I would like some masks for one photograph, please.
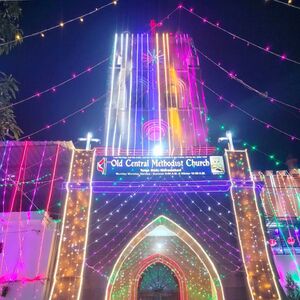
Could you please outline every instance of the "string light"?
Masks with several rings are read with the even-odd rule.
[[[89,108],[96,103],[100,101],[104,98],[105,98],[107,94],[105,94],[97,98],[92,98],[89,104],[87,104],[79,109],[65,116],[57,121],[54,122],[31,133],[26,135],[19,139],[20,140],[29,139],[33,136],[37,134],[53,127],[59,124],[65,124],[67,120],[76,115],[79,113],[84,113],[85,111],[85,109]]]
[[[242,256],[246,272],[250,295],[253,300],[260,299],[282,299],[274,273],[271,265],[262,223],[256,197],[255,184],[253,178],[247,151],[230,151],[226,150],[225,155],[229,172],[230,179],[232,184],[231,189],[231,196],[232,198]],[[237,187],[236,180],[252,181],[252,189],[242,188]]]
[[[233,77],[233,73],[229,71],[223,67],[222,67],[220,63],[218,63],[209,57],[201,51],[195,47],[196,51],[201,54],[204,58],[210,62],[224,72],[232,79],[233,79],[249,90],[254,92],[264,99],[268,99],[270,101],[267,103],[278,103],[284,106],[297,110],[297,112],[300,112],[300,107],[297,107],[288,103],[269,96],[268,92],[263,92],[257,89],[248,83],[239,78],[235,73]]]
[[[280,54],[276,52],[271,50],[270,47],[267,51],[266,47],[262,46],[242,37],[220,26],[219,22],[216,24],[199,15],[193,11],[192,11],[184,6],[179,7],[185,10],[185,11],[203,21],[203,23],[208,24],[216,29],[217,29],[229,35],[234,39],[240,40],[240,41],[244,43],[248,46],[252,46],[264,52],[272,55],[277,57],[281,59],[295,64],[300,65],[300,61],[293,59],[288,58],[285,54]]]
[[[293,135],[288,133],[283,130],[268,123],[256,117],[248,112],[237,105],[216,92],[211,88],[207,86],[203,81],[196,80],[204,87],[212,93],[218,98],[218,100],[223,102],[223,101],[230,105],[231,108],[234,108],[239,111],[248,116],[253,121],[263,124],[266,129],[270,129],[270,128],[288,137],[289,137],[289,139],[293,141],[295,140],[299,141],[300,139],[299,137]]]
[[[288,2],[286,2],[279,0],[271,0],[273,1],[280,4],[290,7],[295,9],[300,10],[300,7],[293,4],[293,0],[288,0]]]
[[[58,255],[55,268],[54,277],[54,283],[52,286],[49,299],[60,299],[63,297],[80,299],[82,284],[86,252],[90,213],[92,190],[91,181],[92,183],[95,155],[95,150],[91,151],[79,150],[73,150],[72,161],[70,168],[70,172],[67,187],[67,194],[65,204],[62,228],[59,244]],[[83,190],[71,189],[71,183],[80,184],[80,182],[86,182],[90,185]]]
[[[117,3],[113,3],[117,1],[112,1],[114,2],[109,2],[109,3],[95,9],[78,17],[73,18],[68,20],[64,22],[61,21],[59,24],[33,33],[22,36],[22,38],[20,34],[15,35],[15,40],[14,40],[5,42],[4,43],[0,43],[0,47],[2,46],[9,45],[15,43],[15,41],[16,39],[18,41],[22,39],[23,40],[32,37],[36,36],[40,36],[44,37],[46,32],[48,32],[55,29],[64,27],[64,25],[69,24],[76,21],[80,20],[80,18],[83,18],[91,15],[102,10],[103,9],[110,6],[110,5],[114,5]]]
[[[30,100],[33,99],[37,98],[49,92],[56,92],[57,88],[61,87],[70,82],[90,72],[96,68],[100,66],[106,62],[109,61],[110,57],[108,57],[93,65],[93,66],[84,69],[84,70],[77,73],[73,73],[72,76],[63,81],[56,84],[40,92],[37,92],[30,96],[20,100],[14,102],[9,105],[0,108],[0,111],[17,105],[21,104]]]

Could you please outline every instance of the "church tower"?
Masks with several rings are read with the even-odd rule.
[[[200,82],[200,72],[199,60],[194,49],[192,39],[186,34],[155,33],[147,34],[115,34],[112,62],[111,80],[106,113],[105,155],[152,155],[157,153],[161,155],[195,155],[203,153],[203,149],[207,149],[207,110],[204,96]]]

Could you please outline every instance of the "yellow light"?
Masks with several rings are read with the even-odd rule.
[[[21,35],[20,34],[16,34],[15,39],[17,40],[21,40]]]
[[[80,22],[83,22],[84,20],[81,16],[80,18]]]
[[[116,5],[117,5],[117,1],[113,1],[113,4]]]
[[[288,4],[292,4],[293,0],[288,0]]]
[[[64,23],[62,22],[60,22],[59,26],[62,27],[64,27]]]

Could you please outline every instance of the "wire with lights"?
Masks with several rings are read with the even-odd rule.
[[[19,139],[20,140],[29,139],[33,136],[37,134],[53,127],[59,124],[65,124],[68,119],[78,114],[79,113],[84,113],[85,111],[85,109],[89,108],[96,103],[100,101],[107,96],[107,93],[105,93],[105,94],[97,98],[92,98],[90,102],[82,107],[60,119],[35,131]]]
[[[228,30],[221,26],[219,22],[214,23],[210,21],[206,18],[201,16],[196,13],[195,13],[193,9],[189,9],[184,6],[180,4],[177,8],[182,9],[201,20],[204,24],[208,24],[216,29],[217,29],[225,33],[230,36],[234,39],[236,39],[244,43],[248,46],[251,46],[260,50],[264,52],[272,55],[279,58],[283,61],[287,61],[295,64],[300,65],[300,61],[293,59],[289,58],[286,54],[280,54],[272,50],[270,46],[269,45],[264,47],[258,44],[240,36]]]
[[[296,136],[286,132],[283,130],[279,128],[256,117],[248,112],[244,109],[224,97],[208,86],[203,82],[205,81],[201,81],[197,79],[196,79],[199,83],[217,97],[219,101],[223,101],[230,105],[231,108],[234,108],[239,111],[248,116],[252,121],[256,121],[259,123],[264,125],[266,129],[272,129],[286,136],[287,136],[293,141],[295,140],[300,141],[300,138]]]
[[[229,78],[234,80],[241,84],[241,85],[249,90],[254,92],[260,96],[261,97],[270,101],[269,103],[278,103],[284,106],[297,110],[297,112],[300,112],[300,107],[295,106],[288,103],[269,96],[268,92],[263,92],[259,90],[243,80],[238,77],[234,72],[230,71],[229,71],[223,67],[222,67],[221,63],[218,63],[209,57],[201,51],[198,48],[194,47],[197,52],[207,60],[224,72],[229,76]]]
[[[293,0],[288,0],[288,2],[286,2],[279,0],[271,0],[271,1],[287,6],[295,9],[300,10],[300,7],[293,4]],[[266,0],[268,1],[270,0]]]
[[[75,80],[83,75],[88,73],[100,66],[106,62],[111,58],[109,57],[108,57],[103,60],[97,63],[90,67],[88,67],[84,70],[79,72],[80,73],[73,73],[72,76],[63,81],[51,86],[44,90],[40,92],[37,92],[32,95],[18,101],[12,103],[6,106],[0,108],[0,111],[9,108],[20,104],[28,101],[32,99],[38,98],[44,94],[48,93],[49,92],[56,92],[56,89],[66,84]]]
[[[117,1],[112,1],[100,7],[97,7],[91,11],[88,12],[79,16],[68,20],[64,22],[61,21],[58,25],[55,25],[51,27],[46,28],[36,32],[22,36],[19,32],[15,37],[15,40],[8,41],[0,44],[0,47],[3,46],[9,45],[14,43],[31,37],[40,36],[43,38],[45,37],[45,33],[58,28],[62,28],[66,25],[71,23],[77,21],[83,22],[85,17],[87,17],[100,11],[109,6],[118,4],[117,3]]]

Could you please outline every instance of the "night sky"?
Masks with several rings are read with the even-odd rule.
[[[120,0],[117,6],[111,6],[85,19],[83,23],[75,22],[47,33],[45,38],[37,37],[27,39],[7,56],[0,56],[0,70],[12,75],[20,82],[20,91],[17,101],[56,84],[110,56],[115,32],[130,32],[139,33],[148,31],[150,19],[161,20],[180,3],[173,0]],[[179,10],[164,24],[160,31],[189,33],[193,38],[196,46],[214,60],[222,63],[225,68],[236,73],[240,78],[262,91],[268,91],[270,96],[300,107],[300,65],[293,64],[246,45],[211,27],[185,11]],[[257,0],[198,0],[181,2],[188,8],[193,7],[195,12],[214,22],[219,21],[222,26],[231,31],[263,46],[270,45],[275,52],[284,53],[289,57],[300,61],[300,11],[271,1]],[[57,89],[56,93],[49,93],[15,107],[18,123],[26,135],[60,119],[87,104],[92,98],[106,94],[109,82],[109,61],[91,72]],[[226,104],[218,101],[214,95],[205,90],[210,119],[209,123],[211,144],[217,146],[217,138],[225,133],[220,128],[221,124],[233,131],[237,148],[246,142],[269,154],[273,154],[283,163],[289,155],[300,158],[300,141],[292,141],[287,137],[263,126]],[[217,92],[257,117],[293,135],[300,137],[300,113],[282,106],[272,104],[245,88],[200,56],[203,78],[206,84]],[[87,0],[34,0],[21,2],[23,13],[21,25],[25,35],[54,25],[85,13],[108,2]],[[104,112],[105,100],[97,103],[82,113],[68,120],[66,124],[60,124],[34,136],[31,140],[71,140],[75,141],[89,131],[101,138],[103,134],[105,117]],[[251,159],[255,169],[274,169],[276,165],[269,158],[255,151],[251,151]],[[286,165],[282,164],[276,168],[285,169]],[[300,5],[300,1],[294,1],[295,5]]]

